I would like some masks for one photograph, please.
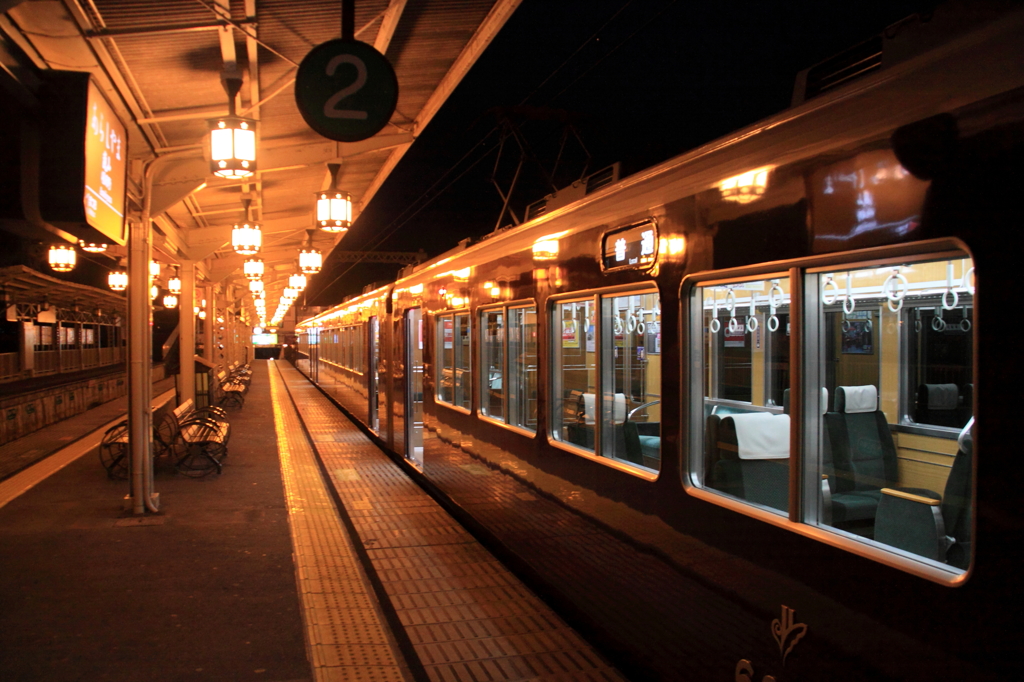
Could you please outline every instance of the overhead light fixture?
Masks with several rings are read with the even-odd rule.
[[[763,196],[766,190],[768,176],[773,168],[772,165],[752,170],[723,180],[718,184],[723,199],[740,203],[749,203]]]
[[[151,260],[149,264],[149,270],[150,278],[156,278],[160,276],[161,270],[161,264],[155,260]]]
[[[262,278],[264,274],[264,263],[262,259],[258,258],[251,258],[243,262],[243,272],[246,278],[253,280]]]
[[[299,291],[305,290],[307,283],[307,279],[305,274],[297,273],[289,276],[289,286]]]
[[[166,309],[172,309],[176,307],[178,303],[178,296],[171,293],[163,295],[163,304]]]
[[[232,246],[235,252],[241,255],[254,255],[260,251],[262,243],[262,234],[260,226],[254,223],[242,223],[233,225],[232,234]]]
[[[256,280],[251,280],[249,283],[249,289],[251,293],[255,294],[263,292],[265,287],[263,281],[258,279]]]
[[[157,285],[153,284],[150,288],[151,300],[155,301],[159,294],[160,289]]]
[[[101,253],[107,251],[108,245],[104,243],[88,243],[83,240],[79,240],[79,245],[82,249],[84,251],[91,253]]]
[[[222,73],[222,80],[228,96],[228,115],[209,120],[210,140],[211,172],[220,177],[229,178],[244,178],[252,175],[256,169],[256,120],[236,116],[235,99],[242,85],[242,79],[239,71]]]
[[[180,295],[181,291],[181,281],[176,268],[174,275],[168,280],[168,284],[167,288],[170,293],[176,295]]]
[[[111,290],[116,291],[122,291],[126,290],[128,282],[128,276],[127,272],[119,270],[111,271],[108,275],[108,285]]]
[[[349,194],[337,189],[338,174],[341,166],[340,164],[327,164],[331,175],[331,185],[330,189],[316,193],[316,217],[317,227],[327,232],[338,233],[347,232],[352,223],[352,203]]]
[[[320,272],[322,268],[323,262],[322,252],[318,249],[314,248],[312,241],[315,230],[310,228],[307,232],[307,238],[305,244],[299,253],[299,266],[301,271],[308,275],[316,274]]]
[[[77,256],[74,246],[66,244],[50,245],[48,257],[48,262],[51,268],[57,272],[69,272],[73,270],[76,264]]]

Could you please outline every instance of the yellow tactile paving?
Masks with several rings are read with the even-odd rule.
[[[385,622],[332,500],[325,487],[312,451],[279,374],[272,366],[269,374],[278,447],[292,536],[298,588],[303,605],[307,644],[314,677],[319,682],[342,680],[376,682],[405,682],[406,676],[386,632]]]
[[[622,676],[592,651],[588,643],[571,629],[390,460],[295,369],[281,365],[280,375],[307,429],[326,472],[377,575],[428,679],[438,682],[495,682],[503,680],[622,682]],[[492,475],[492,470],[480,466],[481,473]]]

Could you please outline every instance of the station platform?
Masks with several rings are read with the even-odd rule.
[[[136,518],[121,511],[128,482],[109,480],[90,443],[99,414],[77,426],[64,423],[49,431],[36,449],[67,445],[0,484],[0,680],[261,680],[271,682],[310,680],[591,680],[613,681],[625,678],[516,577],[296,371],[285,363],[257,360],[245,406],[230,413],[231,436],[222,474],[197,480],[178,475],[158,460],[155,490],[161,495],[161,512]]]

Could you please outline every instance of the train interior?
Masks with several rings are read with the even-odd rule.
[[[854,268],[804,271],[800,291],[805,313],[804,394],[802,442],[803,522],[825,526],[963,570],[970,557],[971,462],[973,411],[973,262],[962,253],[952,257],[915,262],[869,263]],[[790,311],[795,287],[787,276],[703,284],[692,289],[693,310],[700,310],[703,339],[700,347],[702,420],[695,479],[704,487],[749,504],[784,514],[789,512],[791,417]]]

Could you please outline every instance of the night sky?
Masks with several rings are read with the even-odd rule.
[[[407,155],[338,248],[348,250],[425,251],[431,258],[455,246],[462,238],[484,236],[497,226],[503,203],[492,182],[492,173],[506,192],[520,155],[515,139],[506,138],[497,169],[503,118],[513,120],[530,152],[509,204],[521,219],[525,206],[589,173],[619,161],[624,177],[788,108],[796,73],[874,35],[911,13],[928,11],[936,1],[875,0],[847,3],[817,0],[711,2],[687,0],[525,0]],[[374,281],[394,279],[396,266],[330,264],[314,279],[306,301],[312,305],[330,305]],[[555,164],[567,120],[580,137],[569,134],[556,171]],[[506,214],[499,225],[512,223]]]

